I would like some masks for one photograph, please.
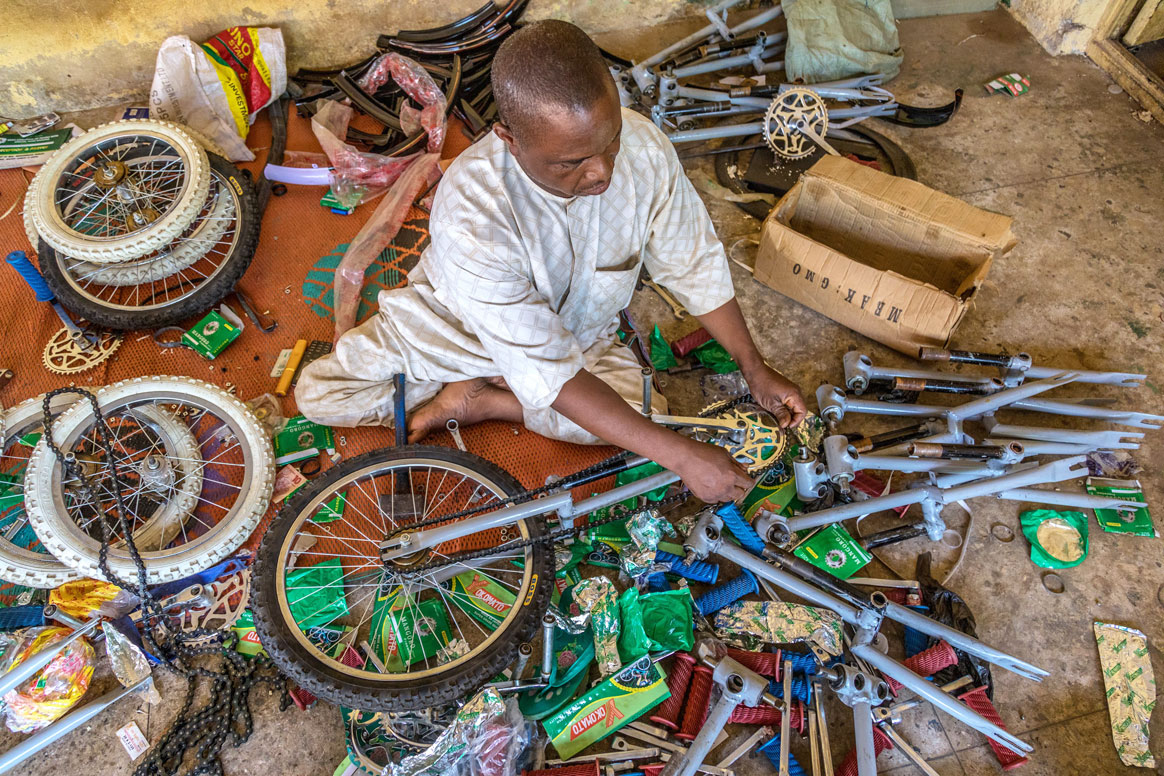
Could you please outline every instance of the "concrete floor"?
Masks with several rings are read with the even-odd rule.
[[[1066,389],[1064,395],[1102,394],[1118,397],[1122,406],[1164,414],[1164,368],[1159,365],[1164,318],[1164,252],[1158,231],[1164,219],[1164,128],[1137,120],[1138,107],[1128,96],[1108,92],[1109,79],[1086,59],[1049,57],[1004,11],[903,21],[900,26],[906,63],[890,87],[903,102],[944,104],[955,87],[967,89],[961,112],[946,126],[916,131],[880,124],[875,129],[893,137],[915,159],[920,181],[979,206],[1014,216],[1018,247],[995,265],[973,308],[954,337],[953,345],[984,350],[1028,350],[1038,362],[1062,366],[1147,372],[1149,384],[1138,391]],[[991,537],[989,527],[998,521],[1017,529],[1022,504],[974,500],[965,558],[948,583],[973,608],[982,640],[1052,671],[1040,685],[997,670],[995,700],[1007,727],[1035,746],[1026,776],[1135,773],[1120,764],[1113,746],[1091,623],[1097,619],[1139,628],[1147,634],[1157,675],[1164,671],[1159,646],[1164,643],[1164,563],[1160,540],[1104,534],[1092,524],[1090,557],[1079,567],[1061,572],[1068,589],[1058,596],[1045,591],[1022,538],[1004,545]],[[810,392],[823,381],[841,381],[841,354],[856,347],[880,362],[905,363],[903,358],[754,282],[743,269],[734,268],[740,299],[765,356]],[[330,774],[345,754],[338,710],[321,702],[309,711],[278,713],[276,697],[264,694],[257,702],[254,735],[246,745],[223,755],[225,774]],[[164,701],[147,711],[128,699],[21,768],[22,774],[122,774],[133,770],[113,731],[134,720],[153,742],[177,712],[183,693],[181,683],[165,675],[158,677]],[[982,736],[925,705],[907,713],[901,732],[942,776],[996,774],[998,767]],[[1136,458],[1148,469],[1140,478],[1161,520],[1164,476],[1156,463],[1164,453],[1164,434],[1148,435]],[[725,245],[756,234],[760,225],[726,202],[707,202]],[[685,32],[679,25],[604,40],[615,51],[633,55]],[[1019,98],[985,97],[981,83],[1009,71],[1029,76],[1032,92]],[[670,337],[694,328],[671,318],[662,303],[649,294],[635,302],[640,316],[658,321]],[[834,758],[844,755],[851,740],[849,720],[835,713],[831,719]],[[668,388],[680,410],[698,409],[694,383],[677,380]],[[895,751],[878,759],[882,774],[920,774]],[[741,776],[773,772],[764,757],[754,754],[735,766]],[[848,422],[845,430],[878,430],[872,423]],[[1152,750],[1164,756],[1164,736],[1158,732]],[[100,675],[94,689],[105,690],[113,679]],[[917,539],[908,554],[929,548]],[[867,574],[889,573],[872,565]]]

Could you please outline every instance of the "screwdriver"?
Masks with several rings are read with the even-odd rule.
[[[28,258],[25,252],[17,250],[9,253],[6,258],[7,262],[12,265],[34,291],[36,300],[40,302],[49,302],[58,316],[69,331],[71,339],[83,350],[88,351],[94,347],[94,343],[90,341],[83,330],[70,318],[68,313],[59,302],[39,271]]]

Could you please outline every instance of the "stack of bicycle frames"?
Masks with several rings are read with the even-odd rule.
[[[105,124],[71,140],[46,162],[30,184],[24,203],[24,225],[30,244],[37,247],[41,272],[61,303],[91,323],[118,330],[153,328],[173,324],[209,309],[227,295],[250,264],[258,241],[259,227],[255,190],[249,176],[221,157],[205,151],[205,142],[192,130],[165,121],[135,120]]]
[[[496,116],[489,76],[493,55],[500,44],[514,29],[529,0],[510,0],[504,7],[491,2],[456,22],[428,30],[401,30],[394,36],[381,35],[377,42],[378,52],[355,64],[334,71],[300,70],[294,78],[307,93],[295,101],[300,114],[306,117],[315,114],[321,99],[348,100],[354,108],[383,126],[379,133],[352,128],[348,130],[347,142],[385,156],[402,156],[421,149],[425,136],[423,129],[407,135],[401,127],[400,112],[408,98],[393,79],[370,94],[356,82],[383,52],[393,51],[418,61],[439,84],[446,97],[446,111],[458,117],[470,130],[474,137],[485,131]]]

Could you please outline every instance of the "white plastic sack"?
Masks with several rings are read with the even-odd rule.
[[[788,37],[785,59],[786,77],[788,81],[812,84],[839,79],[854,75],[883,73],[887,80],[897,75],[902,61],[896,25],[890,0],[782,0],[787,21]]]
[[[166,39],[159,50],[150,98],[150,117],[187,125],[221,148],[231,161],[250,161],[255,158],[244,142],[256,113],[285,92],[287,82],[285,48],[281,32],[278,28],[232,27],[197,45],[186,36],[174,36]]]

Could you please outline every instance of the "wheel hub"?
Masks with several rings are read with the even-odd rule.
[[[137,468],[144,488],[159,493],[168,492],[174,485],[174,474],[173,469],[165,456],[155,454],[145,457]]]
[[[99,187],[105,189],[113,188],[122,182],[128,173],[128,167],[124,162],[110,160],[102,163],[96,169],[93,179],[94,183]]]

